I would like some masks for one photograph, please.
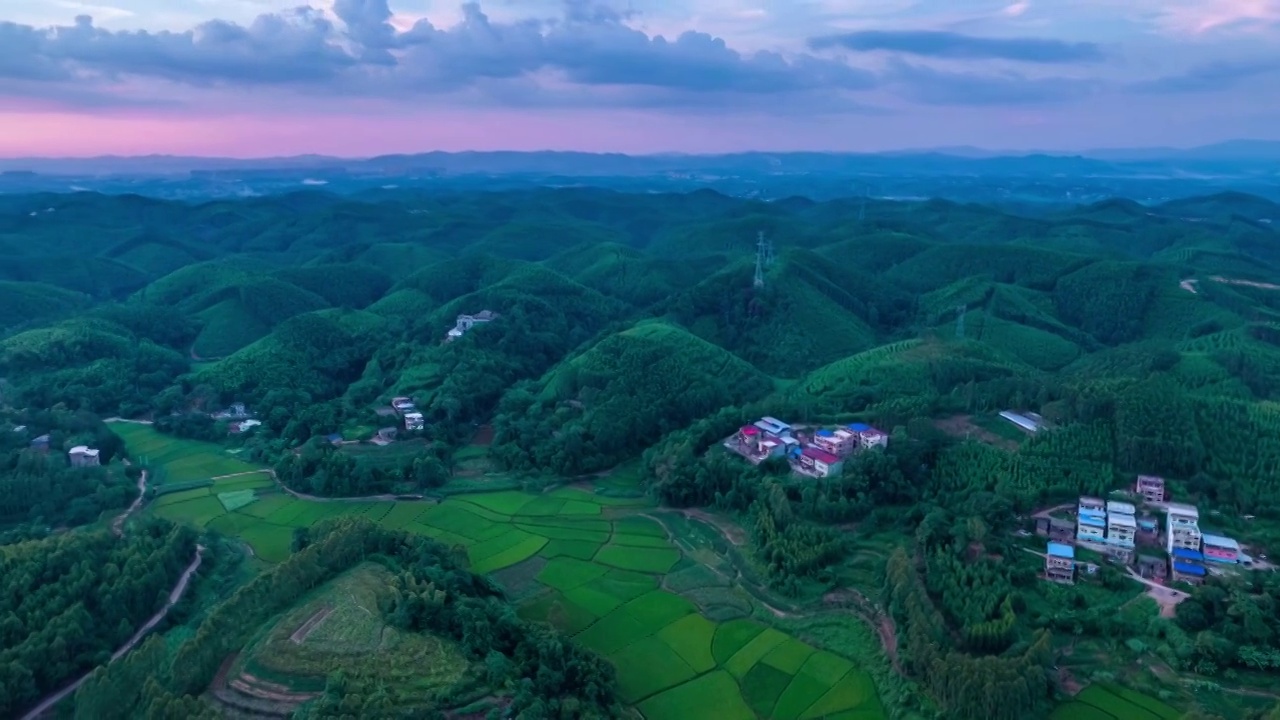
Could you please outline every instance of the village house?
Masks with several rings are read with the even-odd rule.
[[[1089,497],[1080,497],[1077,512],[1077,539],[1085,542],[1104,543],[1106,535],[1106,505],[1101,499]]]
[[[1162,582],[1167,578],[1168,572],[1168,563],[1164,558],[1144,555],[1137,556],[1137,571],[1142,578]]]
[[[496,314],[488,310],[484,310],[474,315],[463,314],[457,315],[455,327],[448,331],[446,340],[451,341],[461,337],[476,325],[490,322],[500,317]]]
[[[406,431],[419,431],[425,429],[425,420],[422,413],[414,411],[404,413],[404,424]]]
[[[1134,516],[1135,510],[1134,506],[1128,503],[1109,501],[1107,505],[1107,535],[1106,539],[1109,544],[1124,548],[1133,548],[1135,544],[1135,537],[1137,529],[1136,521]]]
[[[86,446],[75,446],[67,453],[72,467],[95,467],[100,465],[100,454],[98,449],[90,448]]]
[[[837,457],[843,458],[853,453],[861,444],[860,437],[845,429],[832,430],[820,429],[814,435],[812,444],[820,449]]]
[[[887,434],[871,426],[861,423],[852,423],[846,429],[858,436],[860,445],[864,449],[869,449],[873,447],[886,447],[888,440]]]
[[[1047,545],[1045,572],[1046,578],[1055,582],[1071,584],[1074,580],[1075,548],[1070,545],[1050,541]]]
[[[1233,538],[1206,533],[1202,535],[1202,553],[1206,561],[1234,564],[1240,561],[1240,545]]]
[[[411,411],[415,408],[415,403],[410,397],[394,397],[391,402],[391,406],[396,413],[402,415],[406,412]]]
[[[802,470],[819,477],[828,477],[832,475],[837,475],[842,471],[843,462],[839,457],[813,446],[809,446],[800,451],[798,462]]]
[[[326,440],[333,445],[337,446],[343,444],[343,437],[341,433],[333,433],[326,436]]]
[[[388,445],[395,441],[398,434],[398,428],[394,427],[385,427],[378,430],[375,436],[371,440],[372,443],[378,445]]]
[[[1142,497],[1145,502],[1150,503],[1157,503],[1164,502],[1166,498],[1165,482],[1163,478],[1156,476],[1139,475],[1136,482],[1135,489],[1136,494]]]
[[[1166,550],[1171,554],[1178,548],[1199,552],[1202,542],[1202,536],[1198,526],[1199,512],[1194,506],[1179,504],[1169,504],[1166,508]]]

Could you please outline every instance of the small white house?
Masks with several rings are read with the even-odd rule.
[[[405,429],[409,431],[423,430],[425,426],[424,416],[419,412],[414,411],[405,413],[404,418]]]
[[[76,446],[71,449],[68,454],[70,462],[73,467],[94,467],[100,465],[100,454],[98,449],[90,448],[86,446]]]

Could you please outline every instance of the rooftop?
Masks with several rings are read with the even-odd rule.
[[[1111,525],[1132,528],[1136,528],[1136,521],[1132,515],[1118,514],[1112,514],[1108,516],[1108,524]]]
[[[1157,476],[1139,475],[1137,479],[1138,483],[1142,485],[1159,486],[1164,486],[1164,478]]]
[[[1199,551],[1182,548],[1174,548],[1171,554],[1174,558],[1181,559],[1198,561],[1203,560],[1203,556]]]
[[[1179,515],[1197,518],[1199,517],[1198,509],[1194,506],[1177,503],[1167,503],[1165,507],[1168,515]]]
[[[1226,548],[1239,551],[1240,547],[1239,543],[1235,540],[1229,537],[1205,533],[1202,536],[1202,540],[1205,545],[1209,545],[1221,548]]]
[[[829,465],[838,462],[839,458],[832,454],[817,448],[807,447],[801,452],[806,456]]]
[[[740,432],[745,435],[753,435],[758,434],[759,428],[751,425],[740,427]]]
[[[1179,562],[1175,561],[1174,565],[1174,569],[1178,572],[1189,575],[1198,576],[1204,576],[1207,572],[1204,567],[1187,563]]]
[[[1128,515],[1134,515],[1136,511],[1135,506],[1129,503],[1114,501],[1108,501],[1107,506],[1108,513],[1116,513]]]
[[[816,433],[817,436],[830,437],[834,436],[834,434],[831,430],[823,429],[819,429]]]
[[[761,422],[784,429],[790,429],[790,425],[770,416],[761,417]]]
[[[1091,515],[1086,513],[1079,516],[1079,523],[1085,525],[1096,527],[1105,527],[1105,519],[1100,515]]]
[[[857,432],[862,432],[867,431],[872,429],[871,426],[861,423],[853,423],[848,426],[848,429]]]
[[[1065,558],[1073,559],[1075,554],[1075,547],[1061,543],[1050,542],[1047,546],[1047,554],[1051,556]]]

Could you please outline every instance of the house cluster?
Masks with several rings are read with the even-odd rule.
[[[69,460],[72,467],[96,467],[100,465],[100,451],[94,448],[90,448],[86,446],[77,446],[70,449],[68,453]]]
[[[1166,579],[1193,584],[1202,584],[1211,564],[1233,565],[1238,563],[1251,564],[1253,560],[1242,553],[1239,543],[1232,538],[1202,532],[1199,526],[1199,512],[1195,506],[1168,502],[1164,479],[1154,476],[1138,476],[1133,492],[1145,504],[1159,509],[1164,514],[1163,539],[1161,543],[1161,525],[1156,517],[1148,514],[1138,515],[1134,504],[1091,497],[1079,498],[1074,526],[1068,521],[1051,518],[1037,520],[1037,532],[1049,538],[1045,555],[1045,574],[1048,579],[1060,582],[1071,582],[1075,551],[1071,543],[1104,553],[1127,565],[1133,563],[1138,545],[1145,544],[1163,548],[1165,557],[1142,554],[1136,555],[1137,572],[1141,577],[1162,581]]]
[[[457,316],[455,327],[447,332],[446,342],[452,341],[463,336],[467,332],[472,329],[475,325],[487,323],[499,318],[499,315],[487,309],[473,315],[467,314],[461,314]]]
[[[771,417],[764,417],[750,425],[743,426],[723,444],[756,465],[770,458],[785,458],[797,473],[814,477],[826,477],[841,473],[845,459],[856,452],[874,447],[884,447],[889,439],[886,434],[868,425],[857,423],[842,427],[812,429],[794,426]]]
[[[423,414],[419,411],[411,398],[405,397],[397,397],[392,399],[391,405],[397,415],[402,418],[405,431],[415,431],[424,429],[425,423]]]

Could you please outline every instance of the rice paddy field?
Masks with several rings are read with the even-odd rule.
[[[176,438],[159,433],[150,426],[137,423],[117,422],[110,424],[110,429],[124,440],[131,456],[137,461],[142,462],[152,468],[151,483],[157,485],[172,484],[202,480],[228,475],[262,470],[261,466],[240,460],[222,448],[211,443]]]
[[[755,718],[873,720],[886,717],[870,675],[849,660],[749,618],[753,600],[706,563],[717,561],[700,550],[676,545],[645,499],[569,487],[539,494],[510,491],[455,495],[444,501],[359,502],[299,500],[279,490],[267,473],[220,455],[216,446],[167,439],[143,425],[121,429],[132,454],[184,469],[184,481],[228,474],[209,485],[160,495],[148,505],[150,513],[242,539],[265,562],[279,562],[288,557],[294,531],[334,516],[362,515],[384,527],[418,533],[464,549],[474,571],[492,575],[519,603],[522,617],[548,622],[610,660],[617,667],[620,697],[650,720],[750,720]]]
[[[1107,684],[1093,684],[1074,697],[1071,701],[1056,708],[1051,716],[1051,720],[1175,720],[1184,714],[1157,699],[1123,687]]]

